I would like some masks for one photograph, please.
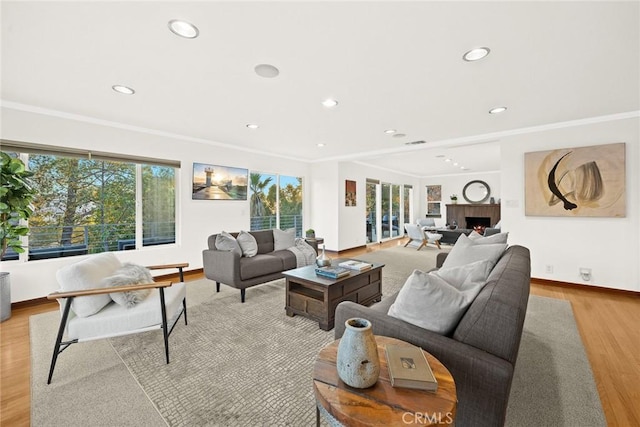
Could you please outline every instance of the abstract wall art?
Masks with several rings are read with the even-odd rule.
[[[569,148],[545,151],[525,153],[525,215],[530,216],[598,217],[626,217],[625,178],[625,142],[604,145]]]

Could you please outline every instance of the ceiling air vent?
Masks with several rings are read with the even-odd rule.
[[[415,145],[424,144],[427,142],[423,140],[418,140],[420,141],[414,141],[405,143],[405,145]]]

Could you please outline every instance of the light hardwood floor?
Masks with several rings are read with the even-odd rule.
[[[640,426],[640,338],[640,295],[636,294],[572,285],[555,284],[533,279],[531,294],[567,300],[571,302],[578,327],[590,361],[607,422],[609,426]],[[56,301],[33,305],[22,304],[14,308],[10,319],[0,324],[0,426],[30,426],[30,365],[29,316],[58,309]],[[354,257],[363,253],[405,243],[404,238],[382,244],[341,252],[341,256]],[[187,276],[187,280],[199,278],[203,275],[193,274]]]

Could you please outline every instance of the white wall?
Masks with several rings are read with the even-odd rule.
[[[451,204],[450,196],[454,194],[458,196],[457,204],[469,204],[462,196],[464,186],[469,182],[475,180],[481,180],[487,183],[490,189],[490,197],[494,197],[496,204],[501,198],[501,187],[500,170],[495,172],[475,173],[471,173],[455,175],[449,175],[435,176],[421,179],[420,192],[420,218],[424,218],[427,210],[426,193],[426,185],[442,185],[442,204],[441,208],[442,218],[434,218],[437,226],[444,226],[448,221],[446,204]],[[458,225],[464,227],[463,223]],[[490,203],[487,201],[483,203]]]
[[[340,162],[339,168],[338,192],[339,196],[338,205],[338,222],[339,232],[338,251],[366,245],[366,178],[377,179],[383,182],[402,185],[412,185],[414,189],[414,218],[418,218],[419,194],[419,178],[370,167],[362,164],[350,162]],[[355,207],[345,205],[345,180],[357,181],[357,201]],[[403,224],[399,224],[402,236],[403,232]]]
[[[197,162],[247,168],[255,171],[276,173],[303,177],[303,183],[308,182],[308,164],[265,155],[138,132],[10,109],[2,108],[2,122],[1,137],[5,139],[86,149],[93,149],[106,152],[179,160],[183,163],[179,176],[179,196],[176,244],[145,248],[138,251],[116,252],[117,256],[122,260],[146,265],[173,262],[190,262],[190,269],[202,268],[202,250],[206,248],[208,235],[222,231],[236,231],[249,228],[249,201],[205,201],[191,200],[192,163]],[[69,263],[70,259],[50,259],[30,262],[6,261],[0,263],[1,271],[11,271],[12,301],[20,301],[42,297],[58,288],[54,273],[61,267]],[[310,212],[304,212],[304,226],[308,228]],[[307,193],[304,201],[309,200]]]
[[[324,244],[327,250],[336,250],[339,246],[338,207],[339,200],[338,181],[338,162],[319,162],[311,165],[310,170],[310,185],[311,189],[310,194],[310,219],[306,228],[314,228],[316,236],[324,239]]]
[[[501,140],[502,198],[502,227],[510,232],[509,243],[527,246],[531,251],[533,277],[565,282],[640,291],[640,139],[640,119],[634,118],[508,137]],[[524,197],[524,153],[562,148],[626,142],[626,218],[542,217],[525,216]],[[580,267],[592,268],[593,279],[589,282],[582,280],[578,273]],[[553,266],[553,273],[545,272],[548,265]]]

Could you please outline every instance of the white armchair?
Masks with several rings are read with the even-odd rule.
[[[437,233],[433,233],[424,231],[422,227],[412,224],[405,224],[405,230],[406,230],[410,240],[403,246],[407,247],[410,243],[412,246],[419,245],[417,251],[421,249],[429,243],[434,244],[441,250],[440,239],[442,239],[442,235]]]
[[[72,344],[87,341],[119,336],[159,329],[163,331],[165,349],[166,363],[169,363],[169,353],[168,338],[181,315],[184,314],[184,320],[187,325],[186,290],[183,281],[183,268],[188,267],[187,263],[168,264],[146,267],[155,270],[159,269],[178,268],[181,283],[174,284],[170,281],[153,282],[149,283],[138,283],[134,280],[127,285],[106,286],[104,281],[116,277],[121,279],[122,275],[118,276],[122,265],[113,253],[106,252],[94,255],[84,260],[60,269],[56,274],[61,290],[51,294],[46,298],[58,300],[61,306],[61,319],[52,358],[47,384],[51,383],[58,355]],[[67,340],[62,342],[65,332]],[[151,277],[147,270],[146,275]]]

